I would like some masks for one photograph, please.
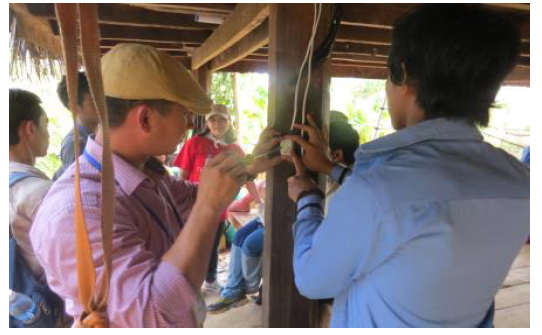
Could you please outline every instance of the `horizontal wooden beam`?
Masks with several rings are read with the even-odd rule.
[[[418,4],[394,3],[396,4],[374,3],[345,3],[341,4],[343,8],[343,13],[341,21],[341,25],[351,25],[376,28],[385,29],[391,29],[397,19],[415,7]],[[485,5],[502,12],[517,24],[523,41],[530,41],[530,15],[529,17],[530,8],[530,4],[485,4]]]
[[[98,14],[99,23],[115,24],[120,25],[142,27],[149,27],[173,29],[198,30],[214,30],[218,25],[213,24],[194,22],[194,15],[185,14],[163,13],[135,7],[124,4],[102,3],[98,5]],[[56,19],[54,8],[54,4],[50,3],[34,3],[28,4],[29,12],[35,16]]]
[[[148,45],[153,47],[159,50],[164,50],[168,51],[177,50],[185,50],[183,51],[189,50],[194,48],[187,48],[184,43],[168,42],[164,43],[160,42],[139,42],[142,44]],[[127,43],[125,42],[127,41],[110,39],[111,40],[101,40],[99,44],[103,47],[113,47],[121,43]]]
[[[211,35],[211,31],[203,30],[192,30],[188,31],[157,28],[152,28],[130,27],[107,25],[100,25],[100,30],[102,39],[108,39],[139,42],[143,41],[148,42],[161,42],[184,43],[202,43]]]
[[[210,64],[210,70],[215,71],[228,66],[245,57],[255,52],[269,43],[268,23],[267,20],[242,39],[213,59]],[[266,52],[265,56],[267,57]]]
[[[337,65],[331,64],[330,74],[332,77],[349,78],[377,79],[386,80],[388,73],[387,69],[379,68],[365,67],[349,66]]]
[[[520,48],[520,52],[521,56],[524,56],[529,57],[530,55],[530,44],[528,43],[522,43]]]
[[[390,46],[382,45],[371,45],[355,43],[345,42],[346,43],[336,42],[333,48],[333,52],[365,55],[369,55],[379,57],[387,57],[390,50]]]
[[[128,5],[132,6],[156,11],[172,13],[202,14],[207,15],[226,16],[235,10],[236,4],[234,3],[200,3],[196,4],[182,3],[131,3]]]
[[[516,10],[523,11],[530,11],[530,4],[528,3],[487,3],[486,5],[490,6]]]
[[[394,4],[378,3],[343,3],[341,5],[343,9],[341,24],[362,26],[375,28],[392,29],[395,20],[402,15],[415,6],[415,4],[408,4],[398,3]]]
[[[345,66],[366,67],[387,69],[387,67],[386,63],[381,62],[377,63],[370,61],[363,61],[347,59],[332,59],[331,62],[332,65]]]
[[[387,62],[387,57],[377,57],[364,55],[344,53],[332,53],[331,57],[332,61],[336,61],[357,62],[361,62],[372,63],[376,65],[382,65],[386,66]]]
[[[168,54],[173,57],[178,56],[188,57],[189,55],[186,51],[178,50],[159,50]],[[114,47],[106,46],[101,46],[100,48],[103,56],[103,54],[104,54],[113,48]]]
[[[375,45],[391,45],[391,30],[387,29],[382,29],[360,26],[344,25],[340,25],[336,38],[336,42],[351,42],[368,44]]]
[[[197,49],[192,60],[192,69],[197,69],[236,43],[248,34],[264,21],[269,15],[269,4],[256,3],[252,4],[248,3],[240,3],[232,13],[228,17],[224,23],[219,26],[200,48]]]
[[[530,86],[530,68],[517,66],[507,77],[506,77],[504,82],[503,85],[508,86]]]
[[[268,65],[267,62],[262,62],[245,60],[241,60],[227,67],[217,70],[217,72],[227,72],[248,73],[267,73],[268,69]]]

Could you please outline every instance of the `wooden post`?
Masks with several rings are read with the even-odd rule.
[[[293,175],[293,167],[289,164],[283,163],[267,173],[266,208],[266,225],[263,266],[263,327],[316,327],[318,323],[318,303],[302,297],[295,286],[292,262],[293,250],[292,225],[295,219],[295,205],[289,198],[287,192],[287,178]],[[270,4],[269,31],[269,104],[268,123],[283,133],[289,133],[293,114],[294,94],[297,76],[306,51],[313,23],[313,4]],[[325,61],[323,65],[312,71],[309,98],[306,110],[312,111],[319,123],[328,118],[329,106],[329,85],[330,81],[328,71],[329,61]],[[331,4],[324,4],[315,45],[315,50],[327,34],[331,20]],[[301,117],[299,110],[298,120],[300,123]],[[304,92],[300,89],[301,100]]]
[[[196,70],[193,70],[192,72],[195,78],[208,95],[210,96],[212,84],[212,72],[208,71],[206,67],[204,66]],[[193,134],[197,134],[205,129],[205,120],[204,116],[198,115],[194,117],[194,129]]]

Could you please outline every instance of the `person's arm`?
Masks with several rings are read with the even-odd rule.
[[[166,262],[174,266],[187,277],[188,281],[196,288],[201,285],[206,273],[220,217],[227,205],[231,203],[241,186],[246,180],[246,167],[239,156],[231,152],[225,152],[218,155],[209,162],[202,171],[196,201],[188,219],[172,247],[166,252],[162,259]]]
[[[296,169],[296,175],[288,180],[289,196],[296,202],[297,218],[293,227],[294,245],[293,263],[296,286],[301,294],[311,299],[333,298],[356,279],[369,272],[389,257],[396,249],[402,236],[400,228],[390,223],[389,228],[382,225],[386,220],[382,217],[376,193],[368,181],[358,177],[352,177],[340,188],[330,202],[327,218],[324,219],[323,206],[324,198],[314,182],[308,178],[298,157],[293,152],[292,156]]]

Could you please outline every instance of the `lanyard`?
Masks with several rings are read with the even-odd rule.
[[[143,206],[148,213],[158,225],[165,235],[167,235],[171,242],[174,242],[175,239],[157,214],[138,197],[134,193],[134,198]],[[89,163],[95,168],[99,171],[102,171],[102,165],[93,157],[85,150],[83,154]],[[169,196],[164,196],[167,200],[176,217],[180,230],[183,226],[183,223],[177,210]],[[115,180],[116,184],[120,187],[119,183]]]

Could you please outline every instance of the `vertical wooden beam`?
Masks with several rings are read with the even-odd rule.
[[[212,72],[207,70],[205,66],[195,70],[191,70],[194,77],[198,82],[203,89],[204,89],[209,97],[211,93],[212,81]],[[204,116],[198,115],[194,117],[194,130],[193,134],[197,134],[205,129],[205,120]]]
[[[266,231],[265,235],[263,269],[263,327],[316,327],[318,323],[318,304],[301,296],[295,286],[292,263],[293,243],[291,228],[295,218],[295,205],[287,196],[287,178],[293,174],[292,165],[282,164],[267,173]],[[270,4],[269,31],[269,104],[268,123],[282,133],[289,133],[293,114],[294,93],[297,75],[306,51],[313,23],[313,4]],[[307,109],[313,112],[320,123],[327,116],[329,108],[329,76],[327,72],[328,62],[324,62],[324,65],[312,71],[311,84]],[[324,4],[318,34],[314,45],[319,46],[327,32],[331,19],[331,4]]]

